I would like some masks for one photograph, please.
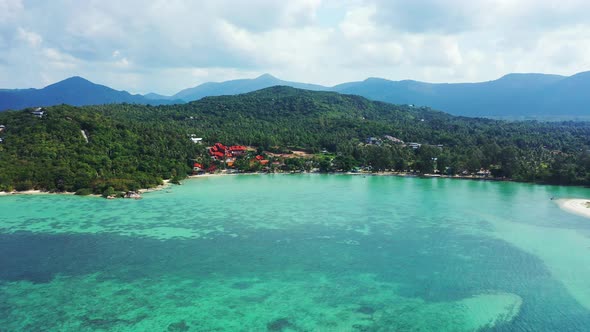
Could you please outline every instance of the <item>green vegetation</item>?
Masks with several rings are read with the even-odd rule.
[[[369,101],[361,97],[325,92],[313,92],[284,87],[274,87],[243,95],[205,98],[188,104],[165,106],[149,106],[124,104],[78,107],[63,105],[48,108],[46,116],[39,118],[31,116],[30,110],[0,113],[0,123],[8,127],[0,136],[5,140],[0,145],[0,190],[24,190],[33,188],[54,191],[76,191],[81,189],[102,195],[112,189],[116,192],[156,186],[164,179],[180,180],[190,172],[193,159],[202,162],[206,168],[212,163],[204,147],[188,140],[191,133],[204,138],[207,143],[242,144],[258,147],[262,151],[288,152],[292,150],[304,150],[317,154],[312,160],[286,159],[281,167],[284,171],[318,168],[322,171],[348,171],[358,166],[369,167],[373,170],[412,170],[431,174],[436,169],[445,174],[472,173],[484,168],[490,170],[493,176],[510,178],[520,181],[586,185],[590,184],[590,122],[513,122],[457,117],[425,108],[417,108]],[[423,145],[416,149],[385,139],[386,135]],[[259,165],[253,165],[239,160],[235,163],[239,168],[260,169]],[[364,144],[368,137],[379,137],[377,144]],[[88,134],[88,144],[81,133],[82,129]]]

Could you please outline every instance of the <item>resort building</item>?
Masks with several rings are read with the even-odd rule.
[[[247,150],[247,147],[245,146],[241,146],[237,145],[239,146],[233,146],[229,147],[229,151],[232,156],[240,156],[244,154]]]
[[[222,160],[226,157],[235,157],[243,155],[247,151],[247,147],[238,145],[228,147],[220,143],[215,143],[214,147],[209,148],[209,153],[211,157],[218,160]]]
[[[202,164],[198,163],[194,163],[193,168],[193,174],[199,173],[204,171],[204,168]]]
[[[226,155],[227,147],[224,145],[220,143],[215,143],[214,147],[209,148],[209,153],[213,159],[222,160],[223,160]]]

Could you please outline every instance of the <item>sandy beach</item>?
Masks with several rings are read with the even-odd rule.
[[[556,201],[561,208],[566,211],[572,213],[589,218],[590,218],[590,199],[560,199]]]
[[[25,191],[16,191],[10,192],[0,191],[0,196],[17,195],[75,195],[75,192],[52,192],[37,190],[29,190]],[[163,180],[163,184],[153,188],[141,189],[138,190],[138,193],[142,194],[165,189],[171,185],[170,180]],[[98,194],[91,194],[85,196],[100,197],[102,196]]]
[[[49,195],[58,194],[62,195],[64,194],[69,195],[73,195],[76,193],[72,192],[65,192],[53,193],[45,191],[37,190],[29,190],[25,191],[16,191],[10,192],[0,191],[0,196],[15,195]]]
[[[172,185],[170,181],[172,181],[169,179],[165,179],[167,180],[163,180],[163,184],[153,188],[148,188],[140,189],[139,188],[138,193],[142,194],[165,189]]]

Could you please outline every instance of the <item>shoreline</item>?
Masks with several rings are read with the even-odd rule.
[[[29,190],[25,191],[11,191],[13,192],[0,191],[0,196],[22,195],[75,195],[75,192],[50,192],[38,190]],[[89,196],[101,196],[99,195],[91,194],[93,195],[86,195]]]
[[[508,182],[513,182],[513,179],[503,178],[485,177],[465,175],[455,175],[451,176],[447,175],[431,174],[421,174],[397,172],[377,172],[373,173],[369,172],[330,172],[326,173],[316,172],[310,172],[304,171],[302,172],[278,172],[274,173],[260,172],[238,173],[208,173],[196,175],[191,175],[187,176],[187,179],[206,177],[211,177],[245,175],[285,175],[308,174],[333,175],[369,176],[394,176],[401,177],[424,178],[435,178],[452,179],[475,180],[489,181]],[[532,183],[536,185],[541,183]],[[521,183],[527,183],[526,181]]]
[[[559,199],[555,201],[561,209],[567,212],[578,215],[583,217],[590,218],[590,199],[569,198],[571,199]]]
[[[137,191],[140,195],[146,193],[157,191],[159,191],[167,188],[172,185],[171,180],[169,179],[165,180],[163,180],[163,184],[157,186],[153,188],[146,188],[137,190]]]
[[[398,177],[432,179],[433,178],[485,181],[502,182],[513,182],[512,179],[505,178],[483,177],[472,175],[458,175],[422,174],[395,172],[388,171],[384,172],[339,172],[323,173],[311,171],[311,172],[304,171],[302,172],[288,172],[268,173],[264,172],[242,173],[227,173],[223,172],[215,173],[207,173],[196,175],[189,175],[184,180],[214,177],[257,175],[287,175],[310,174],[338,175],[361,176],[394,176]],[[50,192],[38,190],[29,190],[25,191],[16,191],[10,192],[0,191],[0,197],[14,195],[75,195],[75,192]],[[152,188],[143,188],[136,191],[141,195],[147,193],[158,191],[169,188],[172,184],[170,179],[165,179],[162,184]],[[582,210],[582,216],[590,217],[590,211],[587,215],[586,211]],[[96,194],[85,195],[85,196],[96,197],[102,197],[102,195]],[[546,185],[548,184],[529,182],[521,182],[524,183]]]
[[[52,192],[37,190],[28,190],[26,191],[11,191],[13,192],[0,191],[0,197],[4,196],[21,195],[75,195],[75,192]],[[171,184],[169,179],[167,180],[163,180],[163,184],[157,186],[152,188],[144,188],[136,191],[141,195],[145,193],[153,192],[162,190],[168,188]],[[78,195],[84,197],[95,197],[100,198],[103,196],[98,194],[90,194],[88,195]]]

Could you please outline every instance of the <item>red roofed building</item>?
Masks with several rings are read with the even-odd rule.
[[[199,163],[194,163],[193,168],[193,173],[195,173],[202,172],[204,169],[203,165]]]
[[[243,154],[247,151],[247,147],[237,145],[239,146],[233,146],[229,147],[229,150],[232,156],[238,156]]]
[[[209,149],[209,153],[212,157],[216,159],[221,160],[225,157],[225,155],[229,153],[227,147],[220,143],[215,143],[214,146]]]

